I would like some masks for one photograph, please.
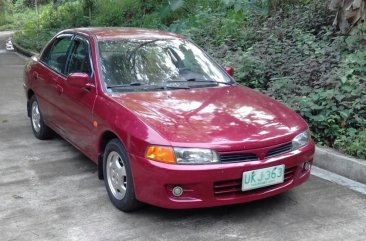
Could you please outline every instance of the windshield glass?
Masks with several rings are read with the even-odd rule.
[[[121,40],[99,41],[99,50],[102,64],[101,69],[103,76],[105,87],[111,89],[143,89],[147,87],[160,87],[156,89],[162,89],[162,87],[180,87],[185,88],[211,86],[216,86],[219,84],[232,84],[233,80],[214,62],[201,50],[188,40],[164,40],[157,39],[153,40]]]

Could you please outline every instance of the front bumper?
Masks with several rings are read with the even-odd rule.
[[[304,163],[309,161],[312,165],[315,146],[313,141],[301,149],[268,159],[248,162],[221,164],[199,165],[175,165],[156,162],[138,156],[130,155],[136,198],[142,202],[165,208],[178,209],[200,208],[233,204],[248,202],[273,196],[300,185],[308,179],[310,174],[310,170],[304,170]],[[241,183],[243,172],[278,165],[285,164],[285,182],[271,186],[244,192],[241,191]],[[183,193],[179,198],[172,195],[172,188],[177,185],[183,187]]]

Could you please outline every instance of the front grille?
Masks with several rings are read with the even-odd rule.
[[[246,195],[267,190],[268,189],[274,188],[274,187],[283,185],[287,183],[294,178],[294,176],[296,171],[296,167],[297,166],[285,169],[284,180],[284,182],[282,183],[271,186],[265,187],[244,192],[241,191],[242,179],[238,179],[225,181],[215,182],[213,186],[214,195],[218,197],[223,197],[235,195]]]
[[[248,153],[239,153],[235,154],[220,154],[220,161],[223,163],[243,162],[254,161],[258,160],[258,158],[256,154]]]
[[[292,143],[289,143],[272,149],[266,154],[265,158],[268,158],[280,155],[286,153],[290,152],[292,149]]]

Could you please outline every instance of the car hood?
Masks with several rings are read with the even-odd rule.
[[[112,98],[133,113],[141,120],[156,131],[174,146],[185,146],[236,149],[251,149],[265,147],[290,141],[298,133],[308,127],[305,121],[297,114],[280,103],[264,95],[243,86],[229,86],[227,87],[201,88],[185,90],[180,90],[149,92],[114,94]]]

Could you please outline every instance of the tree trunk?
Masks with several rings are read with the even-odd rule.
[[[349,34],[355,26],[365,18],[366,10],[366,0],[331,0],[329,7],[330,10],[336,10],[337,12],[333,25],[334,26],[341,31],[342,34]]]
[[[95,4],[94,0],[83,0],[83,6],[84,16],[88,16],[91,21],[93,11],[94,9],[94,4]]]
[[[38,1],[36,0],[34,1],[35,7],[35,11],[38,16]]]
[[[270,0],[269,3],[269,9],[268,16],[270,16],[270,17],[278,10],[280,2],[280,0]]]
[[[6,20],[5,22],[5,5],[4,0],[0,0],[0,26],[5,24]]]

